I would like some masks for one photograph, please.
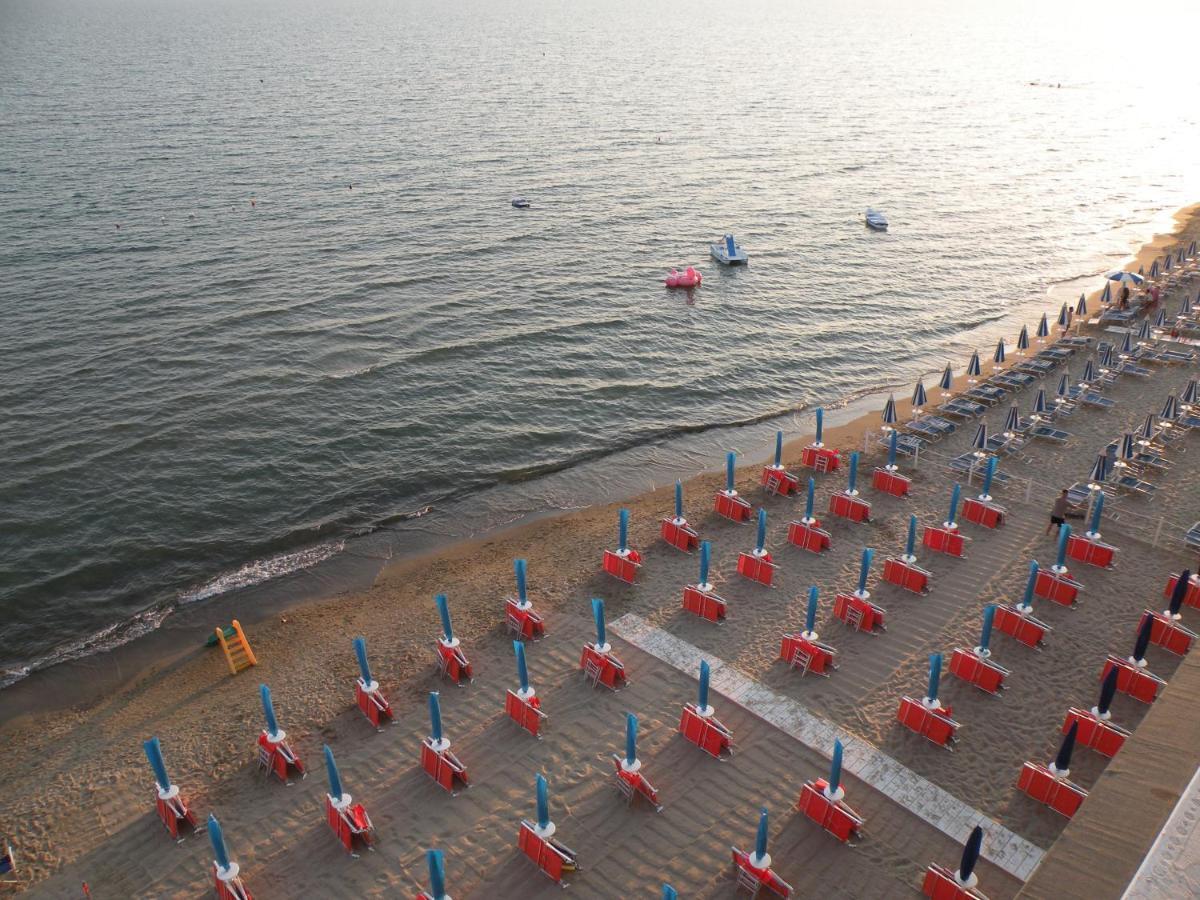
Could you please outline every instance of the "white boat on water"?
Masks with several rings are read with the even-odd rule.
[[[873,209],[867,208],[865,216],[866,225],[873,230],[884,231],[888,230],[888,221],[883,214]]]
[[[737,245],[732,234],[725,234],[723,240],[710,245],[710,251],[713,258],[723,265],[743,265],[748,263],[748,256],[742,248]]]

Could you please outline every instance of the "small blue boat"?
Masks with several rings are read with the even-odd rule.
[[[737,245],[732,234],[726,234],[722,241],[711,244],[710,251],[713,258],[723,265],[743,265],[748,263],[748,256],[742,248]]]
[[[865,216],[866,225],[873,230],[884,231],[888,231],[888,221],[883,214],[873,209],[867,208]]]

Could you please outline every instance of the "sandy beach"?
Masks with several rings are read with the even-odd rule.
[[[817,475],[817,510],[832,535],[832,550],[818,557],[786,544],[786,525],[803,513],[803,498],[766,497],[758,482],[762,460],[741,460],[736,488],[769,515],[767,547],[781,568],[771,589],[736,575],[737,555],[753,547],[753,526],[730,522],[711,511],[724,476],[707,474],[684,483],[685,515],[713,546],[716,589],[730,604],[729,619],[718,627],[680,609],[680,591],[697,577],[697,556],[677,552],[658,537],[659,522],[673,507],[669,486],[620,503],[542,520],[390,566],[366,590],[285,609],[246,627],[260,664],[232,678],[219,651],[199,647],[214,622],[165,627],[153,653],[123,647],[129,667],[88,684],[86,667],[36,674],[1,695],[0,822],[18,853],[21,886],[33,896],[76,896],[85,880],[95,896],[195,897],[208,890],[210,849],[202,834],[174,845],[153,813],[153,782],[140,742],[158,735],[171,776],[198,817],[214,811],[255,897],[412,895],[426,886],[424,849],[445,850],[449,892],[459,899],[558,895],[515,848],[519,820],[533,815],[535,773],[546,773],[558,837],[581,855],[570,891],[584,897],[652,897],[667,880],[686,897],[732,896],[729,846],[752,847],[758,807],[769,806],[775,870],[802,896],[913,896],[930,861],[955,866],[965,834],[953,839],[862,778],[846,778],[847,798],[867,819],[866,835],[854,848],[841,845],[793,809],[803,781],[825,775],[829,759],[719,692],[711,702],[736,735],[733,759],[713,761],[675,733],[681,705],[694,699],[695,679],[613,635],[631,682],[618,694],[589,686],[579,671],[579,648],[592,634],[588,600],[603,597],[610,623],[632,613],[868,744],[1042,851],[1052,848],[1068,822],[1013,788],[1022,762],[1053,759],[1066,707],[1094,705],[1106,653],[1128,654],[1142,608],[1160,609],[1167,575],[1197,563],[1180,538],[1200,504],[1199,434],[1181,439],[1152,499],[1124,495],[1108,506],[1101,531],[1119,549],[1116,569],[1071,568],[1085,587],[1073,610],[1039,600],[1036,613],[1054,629],[1038,651],[996,634],[994,657],[1013,672],[1002,700],[943,676],[942,697],[963,727],[954,753],[935,746],[896,723],[898,698],[924,692],[929,654],[976,645],[983,606],[1019,600],[1030,560],[1052,564],[1056,541],[1044,531],[1056,490],[1085,480],[1096,454],[1198,374],[1194,365],[1157,366],[1147,378],[1123,377],[1107,390],[1113,410],[1080,409],[1055,424],[1072,434],[1066,445],[1032,442],[999,464],[1010,483],[993,491],[1009,515],[996,532],[969,525],[966,559],[917,552],[933,578],[928,596],[909,594],[879,578],[884,557],[902,552],[909,514],[928,525],[944,520],[953,484],[979,492],[947,471],[946,461],[970,450],[973,421],[900,468],[914,480],[911,497],[901,500],[870,489],[870,474],[886,452],[870,438],[858,482],[872,506],[871,522],[856,525],[824,514],[830,493],[845,487],[846,471]],[[547,638],[528,646],[530,675],[548,717],[544,740],[535,741],[503,716],[504,691],[517,683],[510,635],[504,630],[503,603],[514,592],[512,560],[527,559],[530,597],[547,618]],[[376,852],[349,860],[325,825],[321,746],[335,749],[347,791],[366,804],[377,830]],[[829,679],[802,677],[777,660],[780,634],[801,627],[809,585],[820,587],[819,632],[839,650],[841,668]],[[446,729],[472,777],[472,787],[450,798],[417,765],[429,690],[440,690]],[[265,780],[254,765],[254,743],[262,727],[258,684],[271,686],[280,720],[311,773],[289,787]],[[625,712],[641,718],[640,755],[666,806],[660,814],[637,802],[627,808],[613,785],[611,754],[622,749]],[[888,613],[887,632],[874,636],[849,630],[831,616],[833,594],[853,588],[863,547],[877,551],[868,589]],[[474,682],[460,689],[438,679],[433,662],[437,593],[448,594],[456,632],[477,670]],[[395,707],[396,722],[377,733],[352,705],[356,665],[350,639],[365,636],[373,670]],[[619,507],[631,511],[631,542],[645,557],[635,585],[624,585],[600,572],[601,551],[615,545]],[[1129,269],[1200,236],[1199,205],[1179,211],[1176,231],[1147,243]],[[825,443],[849,452],[878,432],[878,412],[825,432]],[[992,899],[1017,896],[1023,881],[987,860],[979,866],[980,886]],[[1070,777],[1087,789],[1100,782],[1109,760],[1080,748]],[[1113,720],[1134,731],[1150,708],[1118,694]],[[1152,645],[1149,668],[1170,683],[1180,659]],[[803,477],[800,438],[785,447],[784,463]],[[985,414],[991,432],[1001,432],[1008,399]],[[1164,300],[1171,312],[1198,284],[1196,276]],[[1012,397],[1027,416],[1039,382]],[[1200,610],[1184,609],[1184,624],[1200,630]],[[1080,351],[1066,364],[1076,380],[1086,354]],[[911,419],[908,401],[896,398],[900,421]],[[1084,335],[1113,339],[1097,326],[1084,325]],[[1200,749],[1178,764],[1196,769]],[[1060,368],[1043,385],[1052,393]]]

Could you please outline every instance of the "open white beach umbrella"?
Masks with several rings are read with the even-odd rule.
[[[1158,279],[1161,270],[1159,261],[1156,257],[1152,264],[1149,276],[1152,279]]]
[[[972,440],[972,447],[979,451],[976,455],[982,455],[986,453],[988,439],[988,435],[986,422],[980,421],[975,434]]]
[[[1111,283],[1106,281],[1101,297],[1101,303],[1107,304],[1111,302]]]
[[[1046,393],[1044,387],[1039,387],[1035,399],[1033,412],[1035,417],[1043,417],[1048,411]]]
[[[1196,405],[1198,388],[1196,378],[1191,378],[1180,396],[1181,404],[1189,408]]]
[[[1132,332],[1126,331],[1120,348],[1120,354],[1123,356],[1130,356],[1133,352],[1133,339]]]
[[[1108,477],[1108,466],[1106,453],[1099,453],[1089,477],[1089,487],[1093,490],[1099,490]]]
[[[981,366],[978,351],[973,351],[967,369],[967,374],[969,379],[979,376],[981,373]]]
[[[1081,293],[1075,308],[1075,316],[1087,316],[1088,311],[1085,294]]]
[[[1137,286],[1141,285],[1145,279],[1140,275],[1130,272],[1122,270],[1115,270],[1107,273],[1105,277],[1110,281],[1123,284],[1129,284]]]
[[[1152,331],[1150,323],[1148,319],[1143,319],[1139,328],[1138,335],[1140,341],[1147,341],[1152,339]]]
[[[1038,339],[1038,343],[1044,343],[1043,339],[1047,337],[1050,332],[1047,315],[1044,311],[1037,327],[1036,336]]]
[[[897,419],[894,395],[888,397],[889,398],[882,412],[882,424],[886,429],[896,423]]]
[[[1089,384],[1095,380],[1096,375],[1093,361],[1089,358],[1085,363],[1081,380],[1084,385]]]
[[[1006,416],[1004,432],[1010,436],[1019,430],[1020,420],[1020,416],[1018,407],[1014,402],[1010,407]]]
[[[1000,338],[993,356],[994,363],[998,365],[1004,363],[1005,359],[1005,350],[1004,339]]]
[[[1167,314],[1165,308],[1160,308],[1154,320],[1154,327],[1161,329],[1165,329],[1167,324]]]
[[[1022,356],[1029,346],[1029,339],[1027,331],[1027,327],[1023,325],[1019,334],[1017,342],[1017,350]]]
[[[919,379],[915,386],[912,398],[912,406],[915,415],[919,410],[927,404],[927,395],[922,380]]]
[[[1173,421],[1179,418],[1179,404],[1176,395],[1168,395],[1159,416],[1160,420]]]
[[[943,372],[939,382],[939,386],[944,392],[951,390],[953,378],[952,369],[950,363],[948,362]]]
[[[1064,302],[1061,307],[1057,322],[1060,328],[1066,329],[1070,325],[1071,313],[1068,303]]]

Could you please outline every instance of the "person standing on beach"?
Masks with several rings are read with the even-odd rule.
[[[1060,495],[1055,501],[1052,508],[1050,516],[1050,521],[1047,526],[1045,534],[1049,534],[1052,527],[1056,529],[1056,534],[1063,524],[1064,524],[1068,505],[1068,489],[1063,489]]]

